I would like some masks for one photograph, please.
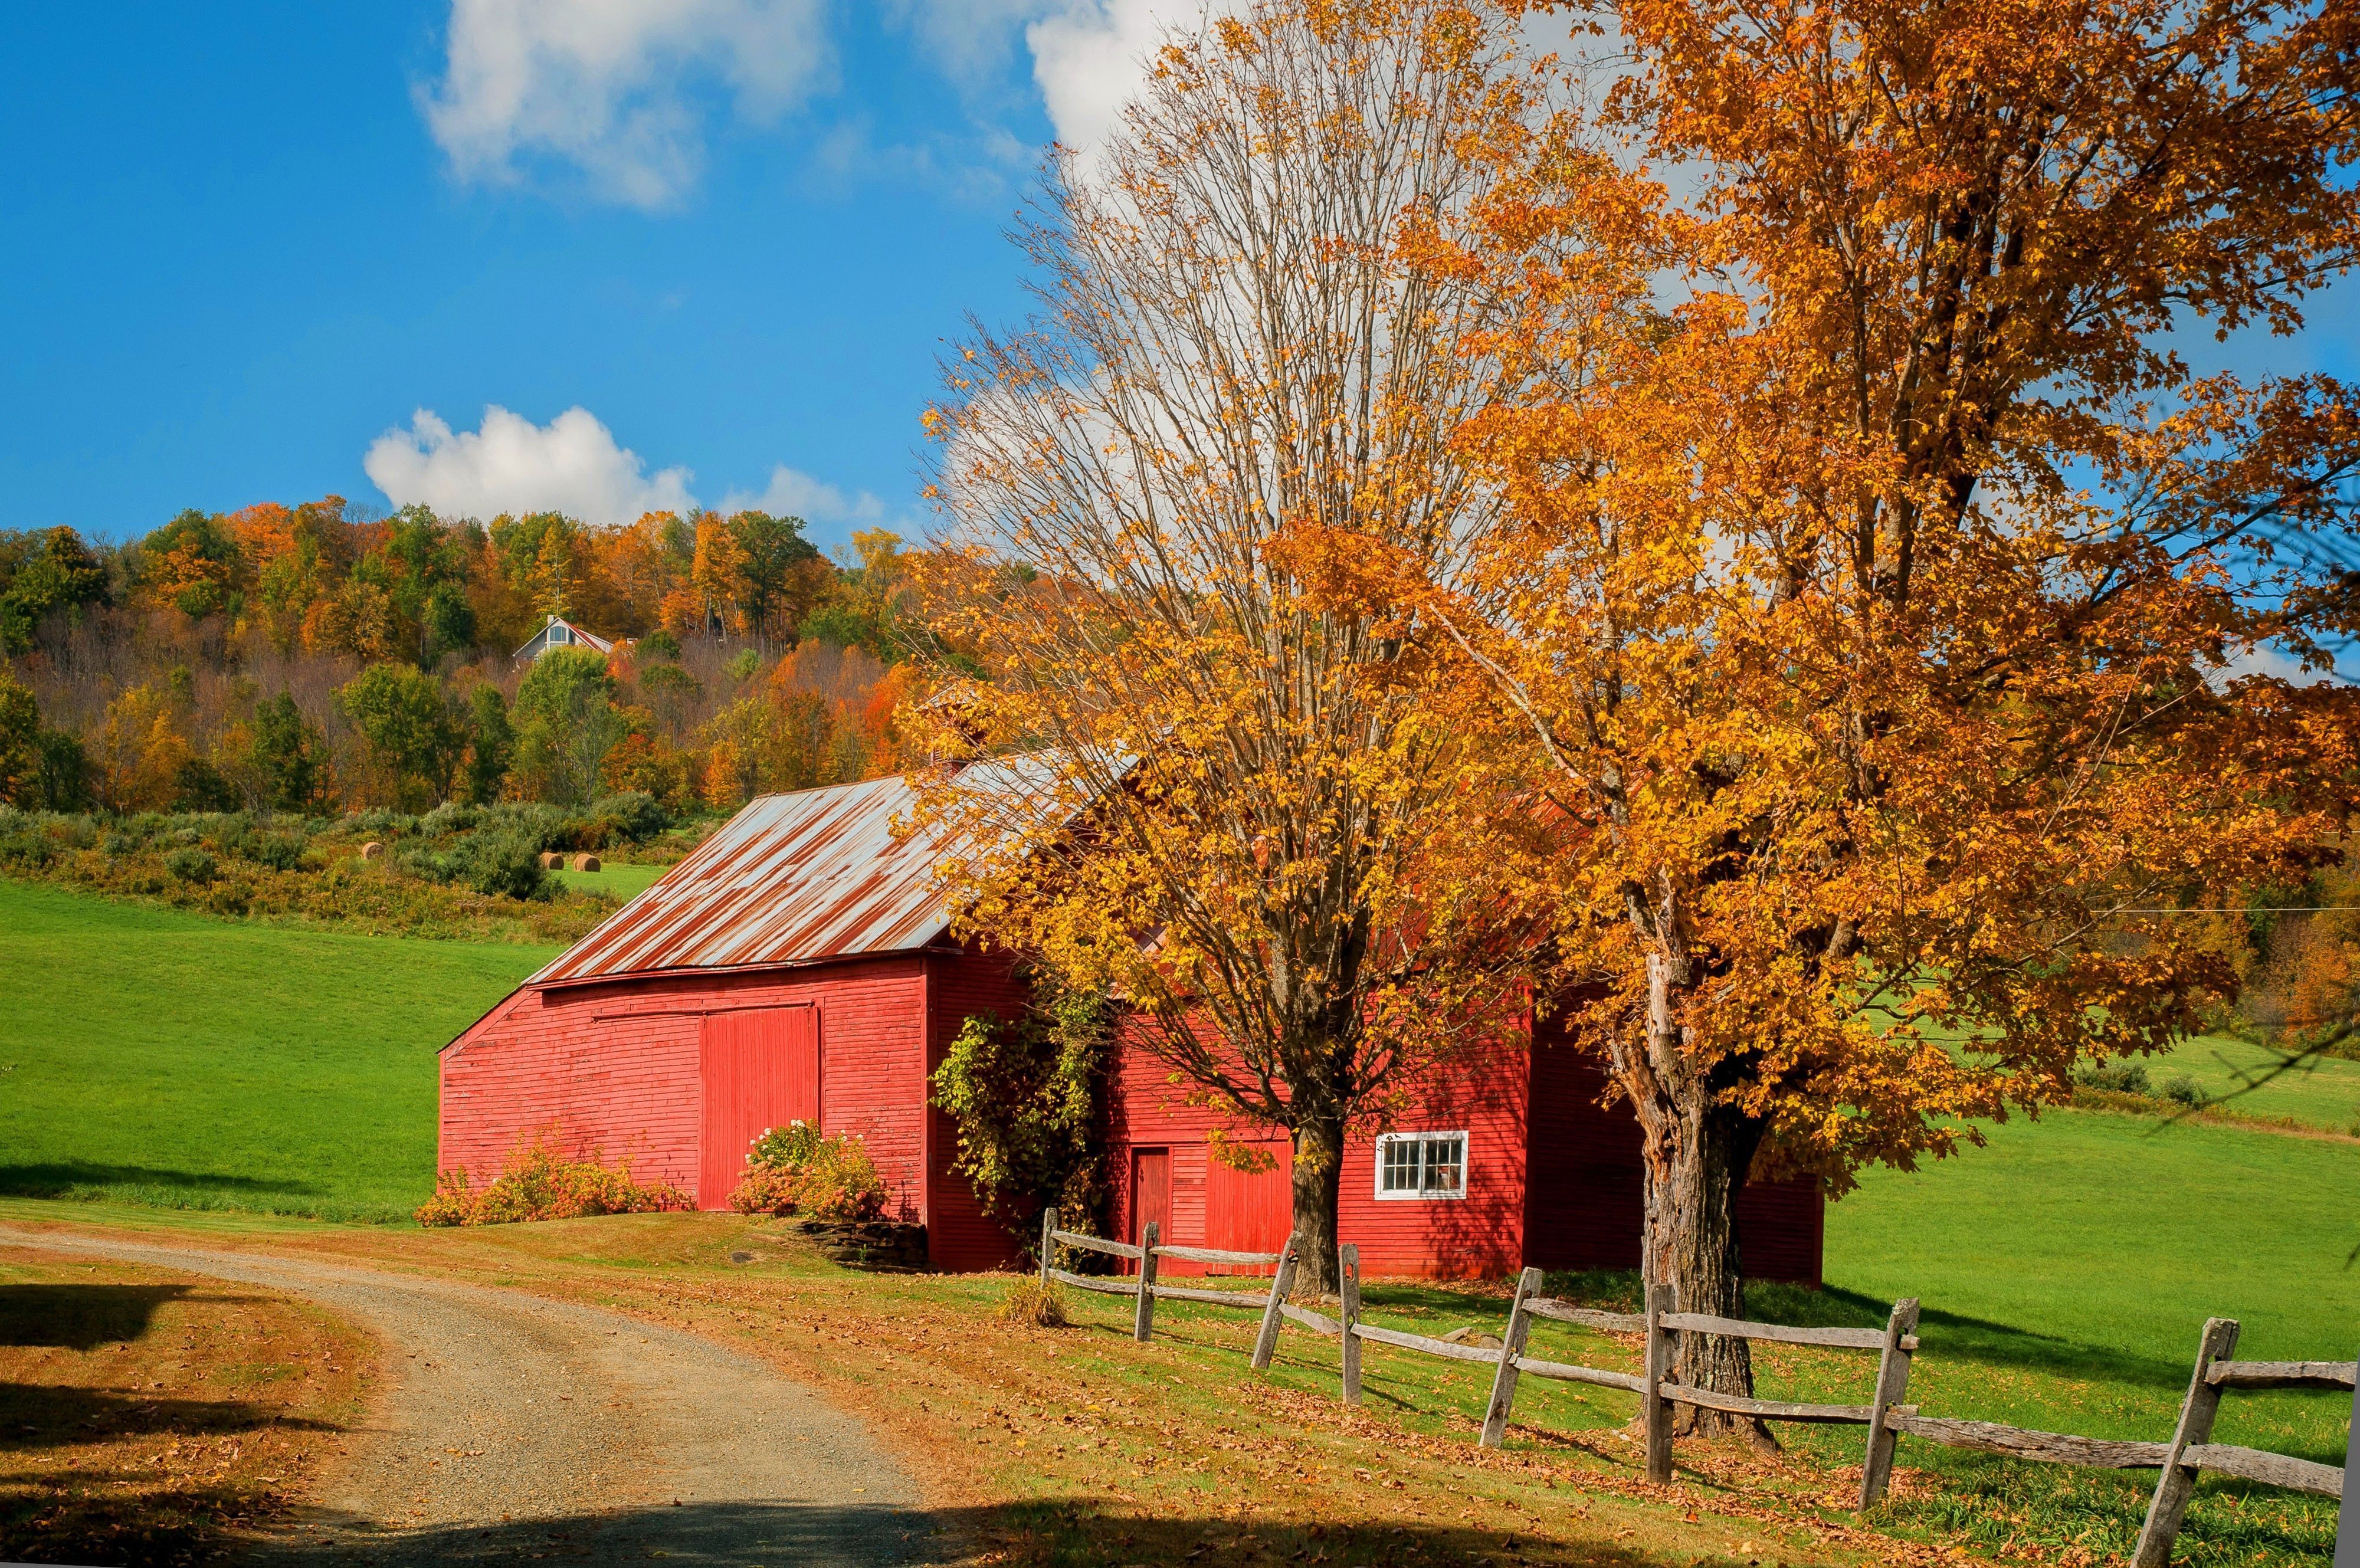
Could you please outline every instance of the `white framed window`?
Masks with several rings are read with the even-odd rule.
[[[561,624],[554,624],[551,626],[549,640],[552,645],[563,645],[570,644],[572,640],[570,628]]]
[[[1459,1200],[1466,1196],[1469,1136],[1464,1130],[1386,1133],[1377,1138],[1375,1197],[1380,1200],[1412,1201]]]

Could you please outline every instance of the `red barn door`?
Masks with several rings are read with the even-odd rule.
[[[701,1044],[702,1105],[698,1205],[706,1210],[722,1209],[741,1178],[750,1144],[765,1131],[800,1118],[818,1125],[821,1114],[821,1064],[815,1008],[804,1006],[718,1013],[704,1018]]]
[[[1133,1233],[1131,1238],[1132,1245],[1142,1245],[1145,1227],[1150,1221],[1157,1225],[1160,1243],[1171,1239],[1171,1203],[1170,1152],[1168,1148],[1134,1149],[1132,1159]]]

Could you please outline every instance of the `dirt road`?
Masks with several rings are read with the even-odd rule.
[[[374,1331],[387,1346],[387,1394],[314,1507],[260,1547],[262,1560],[379,1565],[504,1562],[830,1564],[916,1563],[932,1558],[930,1533],[912,1485],[858,1422],[757,1361],[705,1339],[608,1312],[512,1292],[332,1264],[0,1227],[0,1242],[81,1251],[286,1290],[310,1298]]]

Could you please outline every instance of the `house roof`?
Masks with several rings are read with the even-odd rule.
[[[526,983],[536,987],[639,975],[781,965],[918,950],[944,936],[951,921],[932,878],[940,854],[932,835],[921,830],[897,835],[896,822],[911,817],[917,796],[905,778],[894,777],[755,799],[679,865]],[[1046,770],[1014,759],[968,768],[958,776],[961,786],[1045,796]]]
[[[561,625],[565,626],[578,642],[600,653],[612,653],[614,642],[587,631],[569,620],[552,614],[545,624],[520,648],[511,657],[521,657],[523,653],[546,637],[551,627]]]

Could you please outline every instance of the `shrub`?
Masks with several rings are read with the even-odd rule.
[[[279,871],[293,871],[300,867],[305,844],[300,836],[277,833],[252,833],[241,837],[235,846],[235,853],[258,865]]]
[[[45,833],[28,823],[0,829],[0,865],[27,871],[38,871],[48,866],[56,855],[55,846]]]
[[[750,1168],[728,1198],[729,1207],[739,1214],[780,1215],[793,1213],[796,1207],[795,1175],[789,1171],[770,1166],[759,1165]]]
[[[815,1219],[835,1223],[859,1223],[882,1218],[890,1193],[860,1138],[847,1137],[824,1139],[798,1181],[799,1206]]]
[[[782,1127],[768,1129],[753,1142],[747,1161],[749,1167],[765,1166],[784,1171],[799,1170],[809,1161],[823,1139],[816,1125],[797,1118]]]
[[[627,1213],[691,1211],[695,1206],[686,1195],[665,1184],[641,1184],[632,1181],[628,1159],[611,1169],[603,1164],[597,1149],[583,1160],[568,1158],[554,1129],[544,1132],[511,1156],[501,1176],[475,1192],[464,1170],[445,1171],[438,1180],[437,1191],[414,1214],[421,1225],[480,1225]]]
[[[614,836],[637,844],[657,835],[672,825],[669,814],[652,795],[639,790],[626,790],[606,797],[597,802],[595,816]]]
[[[781,1128],[767,1129],[748,1153],[747,1173],[729,1198],[730,1206],[740,1213],[782,1214],[793,1212],[833,1223],[858,1223],[881,1218],[890,1194],[861,1138],[851,1135],[822,1136],[815,1127],[799,1120]]]
[[[459,854],[460,874],[475,892],[487,896],[503,895],[521,900],[540,896],[551,886],[545,877],[537,842],[527,834],[510,832],[479,832],[468,837]]]
[[[2161,1086],[2160,1093],[2163,1098],[2170,1102],[2191,1109],[2201,1107],[2208,1103],[2208,1096],[2191,1076],[2182,1073],[2168,1080]]]
[[[209,883],[214,879],[218,867],[214,857],[211,853],[192,845],[176,849],[164,857],[165,869],[179,881],[198,884]]]
[[[2144,1063],[2122,1059],[2114,1059],[2082,1063],[2073,1071],[2074,1083],[2083,1087],[2118,1094],[2147,1094],[2151,1091],[2148,1074]]]
[[[1109,1050],[1109,1010],[1102,997],[1054,989],[1036,977],[1037,1005],[1011,1024],[987,1013],[967,1018],[932,1079],[933,1101],[956,1117],[959,1146],[953,1168],[968,1179],[988,1214],[1022,1221],[1052,1203],[1077,1220],[1097,1212],[1103,1196],[1098,1134]]]
[[[1027,1276],[1012,1284],[1003,1301],[1000,1314],[1005,1321],[1025,1326],[1053,1328],[1067,1326],[1068,1322],[1063,1292],[1054,1282],[1045,1283],[1034,1277]]]

